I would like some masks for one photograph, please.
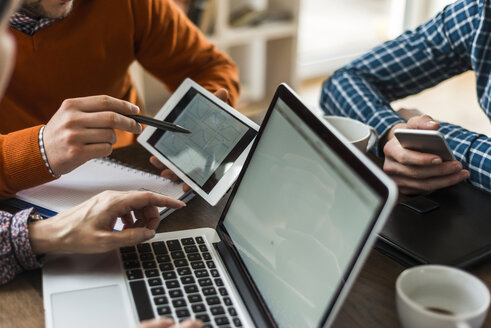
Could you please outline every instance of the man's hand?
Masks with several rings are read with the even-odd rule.
[[[161,170],[161,176],[175,182],[179,182],[181,181],[179,177],[162,163],[159,161],[157,157],[153,156],[151,156],[149,160],[152,165]],[[229,94],[227,90],[222,88],[221,88],[214,93],[214,95],[224,102],[227,102]],[[183,186],[183,191],[187,192],[191,189],[188,185],[184,183]]]
[[[181,179],[171,170],[166,167],[157,157],[153,156],[151,156],[149,160],[151,164],[161,171],[161,176],[172,181],[177,183],[181,182]],[[184,182],[182,188],[184,192],[191,190],[191,188],[185,183]]]
[[[32,249],[37,254],[42,254],[58,252],[79,253],[103,253],[120,247],[134,245],[152,238],[159,223],[160,217],[157,207],[163,207],[180,208],[186,205],[182,202],[165,196],[149,192],[137,191],[124,192],[106,191],[75,207],[43,221],[35,221],[29,225],[29,231]],[[121,231],[112,231],[118,217],[122,219],[125,228]],[[136,219],[134,223],[132,213]]]
[[[117,141],[115,129],[123,130],[134,133],[141,133],[142,129],[141,125],[134,120],[120,114],[137,114],[139,111],[138,107],[128,102],[107,96],[94,96],[89,97],[70,99],[64,101],[59,109],[46,125],[43,137],[47,158],[51,168],[55,174],[60,175],[67,173],[91,159],[108,156],[112,151],[112,147]]]
[[[188,319],[176,325],[172,319],[161,317],[162,318],[157,318],[149,320],[142,321],[138,328],[199,328],[203,327],[203,323],[200,321],[192,320]]]
[[[414,117],[426,115],[424,113],[417,109],[413,108],[401,108],[397,110],[397,114],[398,114],[404,118],[407,121],[412,118]]]
[[[388,132],[387,141],[383,149],[385,155],[385,159],[383,169],[397,184],[401,193],[408,194],[416,194],[450,186],[469,178],[470,172],[462,169],[462,164],[458,161],[443,161],[438,155],[417,152],[403,148],[394,136],[393,131],[397,128],[433,130],[437,130],[440,125],[429,116],[423,115],[410,118],[407,123],[401,123],[397,124]]]
[[[226,103],[228,100],[229,94],[227,90],[223,88],[221,88],[215,92],[214,95],[224,102]]]

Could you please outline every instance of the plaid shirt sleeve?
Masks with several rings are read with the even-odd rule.
[[[487,12],[491,10],[486,0],[459,0],[448,6],[434,18],[412,31],[408,31],[393,40],[386,42],[334,73],[323,85],[320,105],[327,114],[346,116],[359,120],[374,127],[382,137],[394,124],[405,121],[390,107],[390,102],[417,93],[453,76],[472,69],[476,71],[479,97],[483,94],[483,84],[488,82],[491,74],[491,46],[487,45],[491,31],[487,27],[491,18]],[[491,176],[490,139],[451,124],[443,123],[440,129],[457,159],[461,161],[466,169],[471,171],[470,181],[480,188],[491,191]]]
[[[41,263],[33,252],[29,241],[28,224],[28,219],[32,209],[26,209],[14,215],[6,212],[0,211],[0,286],[10,281],[19,273],[26,270],[30,270],[41,267]]]

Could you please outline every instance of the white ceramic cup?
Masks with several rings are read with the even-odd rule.
[[[323,117],[332,125],[351,143],[363,152],[368,152],[372,148],[376,141],[378,137],[376,130],[372,127],[365,124],[361,122],[350,118],[338,116],[331,116],[327,115]]]
[[[396,282],[396,302],[400,321],[405,328],[453,328],[477,328],[481,326],[486,316],[490,303],[490,294],[486,285],[474,276],[459,269],[440,265],[424,265],[408,269],[401,273]]]

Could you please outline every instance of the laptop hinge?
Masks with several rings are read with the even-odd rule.
[[[226,266],[231,278],[240,294],[241,297],[244,304],[248,310],[252,320],[253,320],[256,327],[277,327],[277,325],[273,322],[260,304],[262,304],[262,300],[259,299],[252,288],[247,277],[241,269],[233,254],[224,241],[221,241],[213,244],[215,248],[219,253],[223,262]]]

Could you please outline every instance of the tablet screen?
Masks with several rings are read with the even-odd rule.
[[[206,192],[210,192],[254,138],[257,132],[195,89],[191,88],[164,120],[181,126],[191,131],[191,134],[186,134],[167,131],[157,130],[148,138],[148,143],[177,167],[189,178]]]

